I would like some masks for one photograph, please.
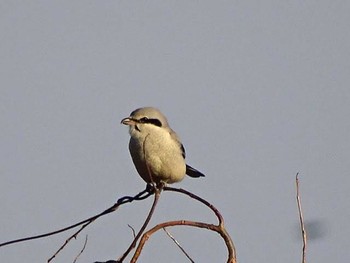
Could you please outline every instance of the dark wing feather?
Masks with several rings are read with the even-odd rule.
[[[185,149],[182,143],[181,145],[181,149],[183,158],[185,159],[186,157]]]
[[[204,177],[205,175],[199,171],[192,167],[188,165],[186,165],[186,174],[191,177],[196,178],[200,177]]]
[[[181,150],[182,155],[185,160],[186,155],[184,146],[183,145],[180,141],[179,137],[177,135],[173,130],[169,128],[169,132],[171,137],[177,142]]]

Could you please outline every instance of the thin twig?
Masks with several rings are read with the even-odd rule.
[[[134,247],[135,247],[138,240],[144,231],[148,224],[151,219],[160,196],[161,189],[155,188],[154,191],[155,191],[154,200],[152,206],[144,223],[139,231],[133,241],[130,245],[129,247],[124,253],[117,261],[118,263],[123,261]]]
[[[88,236],[86,235],[84,244],[82,250],[80,252],[76,257],[73,262],[73,263],[77,263],[76,262],[79,257],[83,252],[85,250],[88,239]]]
[[[302,263],[306,263],[306,256],[307,238],[307,234],[305,228],[303,215],[302,211],[300,195],[299,190],[299,181],[298,177],[299,173],[297,173],[296,176],[296,189],[297,193],[296,197],[297,201],[298,209],[300,223],[302,238],[303,242],[302,255]]]
[[[136,236],[135,230],[129,223],[128,226],[132,231],[133,235],[133,238],[137,237]]]
[[[167,235],[168,235],[171,240],[172,238],[172,240],[184,254],[190,261],[190,262],[194,263],[194,261],[185,250],[180,244],[171,234],[165,227],[163,229]]]

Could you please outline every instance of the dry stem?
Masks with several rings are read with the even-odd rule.
[[[299,181],[298,177],[299,173],[297,173],[296,176],[296,189],[297,193],[296,197],[297,201],[298,209],[300,223],[302,238],[303,242],[302,255],[302,263],[306,263],[306,254],[307,238],[307,234],[305,228],[303,216],[301,204],[301,202],[299,190]]]

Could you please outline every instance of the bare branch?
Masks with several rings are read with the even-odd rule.
[[[186,195],[202,203],[211,209],[217,217],[219,222],[219,224],[224,224],[224,220],[222,216],[216,207],[215,207],[207,201],[204,199],[186,190],[181,188],[177,188],[166,186],[162,189],[165,191],[169,191],[178,192]]]
[[[194,263],[194,261],[180,244],[171,234],[165,227],[163,229],[165,232],[169,237],[178,247],[185,255],[190,261],[190,262]]]
[[[217,217],[219,222],[218,227],[220,228],[220,232],[219,233],[224,240],[227,248],[228,249],[229,259],[230,259],[234,260],[231,262],[236,262],[236,251],[232,240],[230,236],[226,230],[224,226],[224,220],[221,214],[216,207],[215,207],[207,201],[200,197],[192,193],[180,188],[166,187],[164,187],[164,191],[172,191],[181,193],[187,195],[192,198],[202,203],[211,209]]]
[[[95,220],[91,221],[82,226],[81,228],[67,239],[66,240],[62,246],[54,253],[52,257],[49,258],[47,262],[49,263],[50,262],[61,252],[64,248],[73,238],[76,239],[78,234],[86,227],[91,223],[94,221]]]
[[[60,233],[77,227],[84,224],[87,224],[81,227],[84,228],[95,220],[100,217],[108,214],[118,209],[120,205],[121,205],[135,201],[143,200],[147,198],[154,193],[153,188],[148,185],[147,185],[145,190],[144,190],[132,197],[133,196],[125,196],[121,198],[119,198],[117,202],[112,206],[99,214],[96,215],[84,220],[70,226],[54,231],[47,233],[29,237],[17,239],[15,240],[5,242],[0,244],[0,247],[5,246],[16,243],[32,240],[46,237]],[[73,237],[82,230],[82,229],[74,233]]]
[[[224,235],[222,228],[218,225],[208,224],[203,222],[199,222],[183,220],[177,220],[175,221],[170,221],[159,224],[154,227],[146,232],[145,232],[140,241],[133,257],[131,261],[129,262],[134,263],[135,263],[140,255],[143,248],[146,242],[150,237],[153,234],[159,230],[165,227],[177,226],[181,225],[182,226],[188,226],[201,228],[206,229],[217,232],[218,233],[222,236]],[[236,258],[234,257],[230,257],[229,255],[227,262],[228,263],[236,263]]]
[[[218,225],[209,224],[201,222],[188,221],[184,220],[171,221],[163,223],[157,225],[151,229],[144,233],[141,239],[135,252],[133,257],[130,262],[135,263],[139,257],[145,243],[153,233],[165,227],[180,225],[196,227],[208,229],[216,232],[220,234],[220,236],[224,239],[228,252],[228,258],[227,263],[236,263],[236,254],[234,245],[231,238],[226,230],[224,226],[224,222],[223,218],[220,213],[215,207],[205,200],[198,196],[194,194],[183,189],[179,189],[165,186],[163,191],[172,191],[181,193],[190,196],[190,197],[199,201],[207,206],[214,212],[218,219],[219,223]]]
[[[299,217],[301,230],[302,238],[303,242],[302,255],[302,263],[306,263],[306,254],[307,238],[307,234],[305,228],[305,227],[302,210],[301,203],[300,195],[299,190],[299,181],[298,177],[299,173],[297,173],[296,176],[296,190],[297,194],[296,196],[298,208]]]
[[[155,194],[154,201],[146,219],[136,236],[132,227],[134,235],[134,240],[124,254],[116,261],[110,261],[113,262],[122,262],[128,255],[132,249],[134,249],[141,236],[142,236],[134,255],[130,262],[136,262],[145,243],[152,234],[160,229],[171,226],[182,225],[208,229],[219,233],[224,240],[228,251],[228,263],[236,263],[236,254],[234,245],[231,238],[224,227],[224,221],[222,216],[218,210],[211,204],[202,198],[194,194],[183,189],[174,188],[166,186],[161,182],[157,184],[148,184],[145,190],[132,197],[130,196],[125,196],[121,198],[112,206],[99,214],[67,227],[51,232],[35,236],[5,242],[0,244],[0,247],[20,242],[42,238],[60,233],[76,227],[81,226],[74,234],[70,236],[52,257],[47,261],[49,262],[57,256],[58,254],[72,239],[77,237],[80,232],[90,224],[100,217],[117,210],[123,204],[141,200],[148,198],[150,195]],[[202,203],[211,209],[218,219],[218,225],[182,220],[166,222],[158,225],[145,233],[144,232],[152,217],[159,199],[162,190],[176,192],[184,194]],[[193,261],[175,239],[171,237],[174,241],[191,261]],[[87,240],[87,238],[82,250],[74,261],[75,263],[77,259],[85,249]]]

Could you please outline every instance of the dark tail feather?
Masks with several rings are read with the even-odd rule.
[[[200,177],[204,177],[205,175],[199,171],[188,165],[186,165],[186,174],[191,177],[196,178]]]

